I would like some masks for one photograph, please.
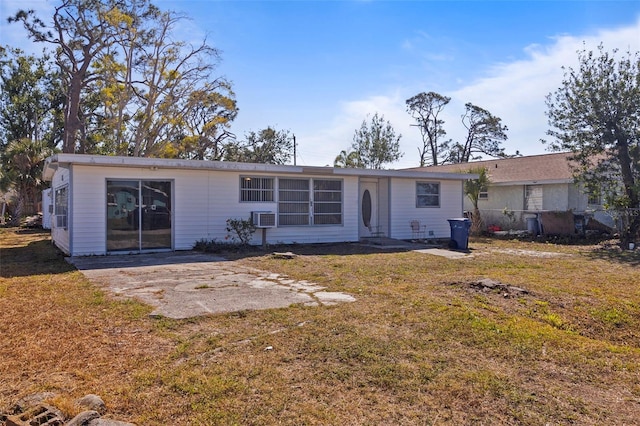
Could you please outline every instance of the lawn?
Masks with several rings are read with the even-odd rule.
[[[471,239],[472,257],[454,260],[413,252],[384,252],[360,249],[357,245],[288,247],[301,256],[281,260],[264,253],[253,253],[233,261],[249,266],[307,280],[356,297],[357,302],[319,307],[294,306],[278,310],[248,311],[184,320],[148,317],[151,308],[134,301],[115,301],[66,263],[44,232],[1,229],[0,234],[0,411],[31,392],[54,391],[59,407],[72,412],[72,400],[92,392],[105,399],[111,417],[143,425],[288,424],[322,425],[557,424],[636,424],[640,416],[640,252],[623,252],[608,244],[562,246],[546,243],[491,239]],[[484,278],[519,288],[485,288],[475,285]]]

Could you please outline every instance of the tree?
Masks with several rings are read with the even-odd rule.
[[[508,127],[501,125],[501,119],[493,115],[488,111],[471,103],[465,103],[466,110],[462,117],[463,126],[467,129],[467,136],[465,142],[454,144],[449,151],[448,162],[453,163],[466,163],[473,160],[477,160],[482,157],[474,154],[485,154],[492,157],[506,157],[503,146],[501,148],[501,143],[507,139],[506,131]]]
[[[173,157],[202,160],[220,160],[224,158],[225,148],[228,142],[235,140],[235,135],[229,131],[230,124],[237,115],[236,101],[231,97],[219,92],[213,87],[208,87],[203,90],[198,90],[191,93],[188,100],[188,106],[185,110],[181,125],[184,136],[179,139],[177,144],[172,144],[165,152],[169,157]],[[226,87],[233,96],[230,87],[221,82],[221,87]],[[175,151],[170,153],[171,147]]]
[[[10,22],[21,22],[33,40],[54,45],[56,49],[56,61],[61,71],[65,84],[66,96],[62,150],[66,153],[85,152],[84,139],[80,136],[83,131],[83,122],[81,118],[82,100],[82,92],[97,77],[90,68],[96,60],[114,40],[114,29],[105,17],[107,13],[118,6],[118,2],[114,0],[105,1],[99,0],[65,0],[55,9],[52,27],[48,28],[46,24],[36,16],[33,10],[26,11],[21,10],[14,17],[10,18]]]
[[[357,153],[357,163],[359,168],[382,169],[384,164],[394,162],[401,158],[403,154],[400,150],[399,142],[401,138],[400,134],[396,135],[395,131],[389,121],[384,120],[384,116],[380,116],[376,112],[368,124],[366,118],[362,123],[360,129],[356,130],[353,139],[352,150]]]
[[[579,65],[577,69],[566,68],[561,87],[546,97],[548,122],[551,128],[546,134],[555,138],[549,145],[552,150],[572,152],[571,159],[575,162],[574,174],[578,182],[582,182],[590,192],[604,195],[608,205],[627,214],[621,233],[621,243],[625,246],[635,238],[640,230],[640,52],[629,53],[618,59],[616,49],[609,53],[600,45],[597,52],[583,50],[578,52]]]
[[[227,144],[224,160],[251,163],[274,164],[286,164],[292,156],[293,144],[293,140],[288,131],[278,131],[270,127],[256,132],[252,131],[245,135],[245,141],[234,142]]]
[[[45,184],[42,179],[44,160],[54,152],[45,142],[24,138],[10,142],[0,158],[2,166],[2,172],[0,176],[0,189],[4,190],[13,189],[17,194],[12,216],[12,224],[17,225],[24,214],[34,214],[39,192],[44,188]]]
[[[206,42],[192,44],[174,39],[173,30],[185,17],[170,11],[162,12],[147,0],[63,0],[55,10],[52,23],[49,27],[31,11],[22,11],[10,20],[21,22],[35,41],[48,43],[56,47],[56,62],[60,69],[65,91],[64,133],[62,147],[64,152],[97,153],[101,154],[190,158],[221,157],[220,146],[233,136],[227,129],[238,112],[230,82],[214,75],[219,59],[219,51]]]
[[[211,134],[213,130],[219,131],[234,118],[237,112],[233,93],[230,89],[230,83],[222,78],[214,78],[213,73],[219,60],[219,52],[204,41],[196,46],[172,40],[171,31],[183,17],[171,12],[167,12],[162,14],[151,36],[152,43],[145,50],[141,58],[139,71],[146,85],[136,90],[138,110],[133,114],[134,123],[131,148],[134,156],[163,156],[162,152],[166,145],[184,136],[181,132],[189,128],[189,121],[194,124],[193,119],[201,113],[197,109],[203,106],[201,101],[208,107],[206,124],[211,125],[213,117],[212,113],[219,112],[217,117],[222,119],[221,126],[215,126],[207,130],[199,126],[197,130]],[[217,97],[206,98],[207,93],[216,93]],[[192,132],[186,136],[196,136]]]
[[[56,112],[61,106],[61,95],[55,83],[56,76],[49,68],[48,58],[44,56],[39,58],[31,55],[25,55],[20,49],[0,48],[0,153],[4,150],[10,142],[22,139],[37,140],[43,140],[53,148],[60,125],[57,120]]]
[[[446,105],[450,102],[451,98],[432,92],[425,93],[423,92],[406,100],[407,110],[417,123],[416,125],[420,130],[423,142],[422,148],[418,148],[420,156],[420,167],[431,165],[437,165],[441,163],[441,159],[446,158],[446,154],[450,141],[440,141],[447,134],[443,127],[444,121],[438,117]]]
[[[478,205],[480,193],[486,191],[490,183],[490,179],[486,167],[476,167],[468,170],[467,173],[479,175],[478,179],[470,179],[465,181],[464,186],[464,193],[472,203],[473,207],[471,230],[472,233],[478,235],[484,228],[484,223]]]
[[[352,151],[342,150],[339,155],[335,158],[334,163],[334,167],[341,168],[356,168],[361,167],[359,157],[357,151]]]

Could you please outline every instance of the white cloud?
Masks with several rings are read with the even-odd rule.
[[[518,150],[525,154],[543,153],[546,147],[539,140],[544,138],[547,126],[545,97],[560,87],[563,76],[562,67],[577,67],[577,52],[582,49],[595,50],[600,43],[608,50],[614,49],[640,51],[640,18],[635,25],[614,30],[603,30],[593,35],[579,36],[571,36],[565,35],[554,38],[548,46],[533,45],[525,47],[526,59],[509,63],[498,64],[488,71],[487,76],[452,93],[452,97],[479,105],[500,117],[509,128],[509,140],[506,145],[511,152]]]
[[[527,156],[546,152],[546,146],[541,143],[547,128],[545,96],[560,87],[563,76],[562,67],[577,67],[577,51],[584,49],[595,50],[600,43],[608,50],[618,49],[623,53],[627,51],[640,51],[640,19],[633,25],[616,29],[601,30],[593,34],[580,36],[563,35],[551,38],[548,45],[533,45],[522,47],[527,57],[518,61],[495,64],[482,72],[484,76],[467,85],[445,94],[453,99],[443,113],[448,138],[459,140],[466,137],[460,119],[467,101],[482,107],[499,117],[509,129],[509,139],[505,144],[508,153],[518,150]],[[355,130],[368,114],[381,113],[392,123],[396,131],[402,133],[401,148],[405,153],[404,157],[391,167],[398,168],[416,166],[418,162],[417,146],[421,146],[419,131],[410,126],[414,122],[405,110],[405,100],[425,89],[404,87],[388,90],[386,94],[368,96],[364,98],[341,102],[333,119],[326,128],[319,131],[310,130],[305,136],[305,146],[300,148],[306,164],[329,165],[340,151],[349,147]]]
[[[299,133],[297,138],[300,143],[300,159],[304,164],[323,165],[332,165],[335,158],[342,150],[348,150],[352,143],[355,130],[359,128],[364,120],[368,121],[373,114],[377,113],[392,124],[397,134],[402,134],[401,149],[405,150],[405,142],[407,130],[412,122],[411,118],[405,111],[404,102],[406,98],[402,92],[397,90],[388,95],[378,95],[359,100],[341,102],[337,113],[325,129],[313,129],[309,132]],[[399,167],[399,163],[392,166]]]

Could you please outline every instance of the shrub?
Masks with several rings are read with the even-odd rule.
[[[256,229],[256,227],[249,218],[249,220],[243,219],[227,219],[226,224],[226,231],[231,234],[226,236],[227,240],[229,237],[233,243],[238,243],[243,246],[248,246]]]

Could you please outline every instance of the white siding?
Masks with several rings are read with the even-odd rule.
[[[69,245],[69,234],[54,230],[54,238],[59,246],[68,253],[72,250],[72,255],[95,255],[106,254],[106,181],[113,179],[134,179],[169,180],[173,182],[172,193],[173,198],[172,207],[173,249],[178,250],[191,250],[195,242],[202,239],[224,241],[227,235],[226,220],[232,218],[249,219],[251,211],[277,211],[277,203],[252,203],[240,202],[240,176],[246,174],[238,172],[172,169],[151,170],[144,168],[133,168],[74,165],[72,172],[73,180],[69,222],[74,244]],[[310,243],[344,241],[357,241],[358,195],[358,177],[343,177],[343,224],[338,226],[316,226],[267,228],[267,242],[272,243]],[[261,245],[261,229],[254,234],[252,243]],[[54,175],[54,184],[62,177],[63,168]],[[296,175],[296,179],[313,177]],[[266,177],[270,174],[259,174]]]
[[[212,216],[213,204],[217,201],[212,196],[211,188],[217,184],[222,186],[225,182],[215,180],[207,171],[184,170],[177,169],[167,171],[167,177],[174,180],[173,190],[172,223],[175,250],[191,250],[195,242],[202,239],[210,240],[215,239],[220,239],[216,227],[216,218]],[[225,187],[217,192],[221,198],[225,192]]]
[[[43,216],[42,221],[42,225],[43,229],[51,229],[52,224],[53,208],[53,190],[50,188],[42,191],[42,212]]]
[[[105,175],[108,169],[100,167],[92,167],[73,165],[72,169],[73,193],[72,212],[70,224],[72,239],[73,255],[87,255],[104,254],[106,249],[106,188]]]
[[[358,177],[345,177],[340,179],[343,183],[343,224],[334,226],[330,225],[312,226],[287,226],[267,229],[266,234],[267,242],[271,244],[278,243],[320,243],[342,241],[358,241]],[[236,204],[230,204],[226,210],[221,216],[221,221],[223,225],[223,231],[226,219],[237,216],[240,211],[242,216],[248,218],[251,211],[272,211],[276,214],[278,209],[277,203],[239,203],[239,175],[233,174],[235,196],[229,200],[233,203],[234,199]],[[253,243],[258,244],[262,243],[261,239],[262,231],[258,229],[254,235]],[[297,175],[294,178],[311,178],[311,176]],[[313,178],[319,179],[326,178],[322,176],[313,176]],[[332,179],[336,177],[326,177]]]
[[[75,193],[73,233],[74,243],[74,255],[106,254],[106,180],[139,179],[172,181],[172,225],[174,250],[188,250],[192,248],[195,241],[203,238],[212,239],[212,225],[209,213],[209,177],[207,172],[175,169],[153,170],[138,168],[83,166],[74,166],[74,185]]]
[[[419,220],[422,225],[426,225],[427,233],[433,230],[435,238],[448,238],[450,234],[450,226],[446,219],[463,217],[463,185],[462,181],[440,181],[440,207],[416,208],[416,180],[395,178],[390,181],[391,213],[391,228],[390,237],[400,239],[410,239],[412,235],[410,224],[411,220]],[[434,182],[426,179],[419,181]]]

